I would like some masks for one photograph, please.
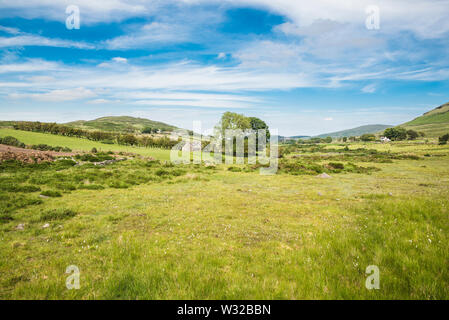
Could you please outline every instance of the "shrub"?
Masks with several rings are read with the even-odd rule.
[[[77,213],[69,209],[54,209],[52,210],[48,210],[41,213],[39,217],[39,221],[44,221],[61,220],[71,218],[77,215]]]
[[[54,147],[51,146],[46,144],[40,144],[36,145],[32,145],[28,147],[31,149],[43,151],[52,151],[59,152],[63,151],[64,152],[70,152],[72,151],[70,148],[58,146]]]
[[[93,184],[89,184],[91,185],[81,185],[80,184],[79,189],[96,190],[101,190],[105,188],[101,185]]]
[[[19,140],[14,137],[10,136],[7,136],[3,138],[2,137],[1,142],[2,144],[7,145],[23,148],[25,148],[26,147],[24,143],[20,142]]]
[[[13,192],[20,193],[18,192],[25,193],[30,193],[40,191],[40,189],[38,186],[30,185],[19,185],[7,183],[3,183],[1,184],[0,185],[0,190],[4,191]]]
[[[363,134],[360,138],[362,141],[367,142],[371,141],[375,141],[375,139],[376,139],[374,134]]]
[[[330,162],[329,164],[328,162],[328,166],[334,169],[344,170],[342,169],[344,169],[344,165],[345,164],[341,163]]]
[[[122,181],[115,180],[113,181],[108,185],[112,188],[123,189],[129,188],[129,185]]]
[[[419,133],[413,130],[407,130],[408,141],[409,140],[414,140],[419,137]]]
[[[94,154],[98,152],[96,148],[94,147],[91,149],[91,153],[95,153]]]
[[[449,134],[445,134],[445,135],[439,137],[439,143],[440,145],[444,145],[447,144],[447,143],[449,139]]]
[[[49,197],[62,197],[62,194],[59,192],[57,191],[48,190],[41,192],[41,195]]]
[[[158,176],[170,175],[170,172],[166,170],[162,169],[159,169],[155,171],[155,174]]]
[[[241,172],[242,170],[242,169],[238,167],[234,167],[232,166],[228,168],[228,171],[235,172]]]

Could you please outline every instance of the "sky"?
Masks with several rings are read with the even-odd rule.
[[[311,1],[289,0],[69,0],[1,0],[0,5],[0,120],[25,120],[63,123],[76,120],[90,120],[103,116],[126,115],[161,121],[191,130],[194,121],[202,121],[203,131],[212,128],[226,110],[260,118],[282,135],[315,135],[370,124],[396,125],[410,120],[429,110],[449,101],[449,0],[354,0],[341,1],[319,0]],[[79,29],[76,23],[76,7],[79,11]]]

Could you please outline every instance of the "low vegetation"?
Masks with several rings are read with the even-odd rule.
[[[449,296],[448,249],[449,188],[448,145],[427,144],[415,141],[402,141],[389,144],[364,143],[300,144],[286,146],[276,176],[260,176],[257,165],[177,165],[157,160],[132,159],[99,166],[94,164],[112,155],[101,150],[74,158],[33,164],[5,160],[0,165],[0,253],[3,258],[0,263],[0,298],[44,299],[268,299],[349,298],[444,299]],[[368,265],[379,265],[381,290],[365,289],[365,270]],[[65,268],[77,264],[81,272],[81,290],[67,290]]]

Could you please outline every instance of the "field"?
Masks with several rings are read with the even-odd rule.
[[[99,151],[104,151],[129,152],[151,157],[161,160],[170,160],[170,150],[167,150],[155,148],[145,148],[119,145],[115,144],[111,145],[89,140],[42,133],[23,131],[5,128],[0,128],[0,137],[12,136],[16,138],[27,145],[46,144],[53,146],[60,146],[67,147],[75,151],[89,151],[94,147]]]
[[[69,159],[50,164],[24,165],[7,161],[0,166],[0,184],[2,200],[0,226],[0,299],[339,299],[449,299],[449,209],[449,147],[420,141],[389,144],[361,144],[309,146],[293,150],[281,159],[280,170],[276,176],[261,176],[256,168],[245,166],[226,166],[208,167],[196,165],[175,166],[167,162],[133,159],[105,166],[84,165],[74,166]],[[79,139],[0,129],[0,136],[11,135],[28,144],[41,143],[44,136],[49,145],[61,145],[80,150],[88,150],[101,144]],[[374,264],[380,269],[380,290],[367,290],[365,268]],[[80,290],[66,289],[66,267],[76,265],[80,271]],[[317,178],[318,172],[327,172],[332,178]],[[157,151],[141,149],[139,153]]]
[[[449,133],[449,104],[445,104],[432,110],[417,118],[413,120],[402,125],[403,127],[417,131],[425,133],[427,137],[437,137]]]

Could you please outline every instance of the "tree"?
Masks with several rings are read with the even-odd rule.
[[[439,137],[439,143],[440,145],[444,145],[447,144],[448,140],[449,142],[449,134],[445,134],[445,135]]]
[[[217,129],[219,130],[222,136],[225,136],[225,131],[230,129],[232,130],[239,129],[244,130],[251,129],[251,123],[250,118],[247,117],[242,114],[239,114],[231,112],[226,112],[223,114]]]
[[[266,138],[268,142],[270,138],[270,134],[268,125],[262,120],[256,117],[249,117],[251,129],[256,131],[259,130],[266,130]]]
[[[343,137],[343,142],[347,142],[347,137]]]
[[[323,141],[326,143],[331,143],[332,141],[332,137],[326,137]]]
[[[415,140],[417,137],[418,139],[419,133],[413,130],[407,130],[408,141],[409,140]]]
[[[407,132],[404,128],[398,127],[394,128],[389,128],[384,131],[384,136],[390,139],[391,140],[399,141],[400,140],[405,140],[407,137]]]
[[[144,134],[151,134],[153,131],[154,130],[150,127],[145,127],[141,132]]]
[[[363,134],[360,138],[362,139],[360,140],[367,142],[371,141],[375,141],[376,138],[374,134]]]

